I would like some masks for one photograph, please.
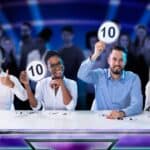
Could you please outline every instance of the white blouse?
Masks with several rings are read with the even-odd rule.
[[[27,100],[27,95],[26,91],[20,83],[18,79],[15,76],[11,75],[10,74],[10,78],[14,83],[14,87],[12,88],[10,88],[4,85],[0,82],[0,110],[11,110],[9,109],[13,108],[13,104],[14,96],[15,94],[20,100],[24,101]],[[6,73],[2,72],[0,73],[0,77],[2,77],[6,76]]]
[[[51,77],[46,77],[48,78],[42,79],[42,80],[38,82],[37,87],[36,85],[35,98],[37,99],[38,103],[37,107],[32,109],[38,110],[43,104],[44,109],[47,110],[74,110],[76,106],[77,100],[77,86],[76,82],[70,79],[64,78],[64,82],[72,97],[72,98],[71,102],[67,105],[64,104],[63,99],[61,87],[59,87],[59,88],[56,95],[54,90],[50,85]]]

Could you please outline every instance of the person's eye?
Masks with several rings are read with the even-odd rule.
[[[123,62],[123,59],[120,59],[120,62]]]
[[[113,58],[114,61],[116,61],[116,58]]]

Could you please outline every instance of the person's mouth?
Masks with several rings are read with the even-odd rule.
[[[121,66],[116,66],[113,68],[120,68],[121,70]]]

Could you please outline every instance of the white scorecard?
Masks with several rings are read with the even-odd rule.
[[[116,23],[109,21],[104,22],[99,28],[98,31],[98,38],[101,42],[102,41],[106,43],[109,44],[114,42],[118,39],[120,32],[118,25]]]
[[[46,68],[44,64],[40,61],[31,61],[33,62],[29,63],[26,69],[26,71],[28,76],[31,80],[36,81],[41,80],[43,77],[44,79],[44,77],[46,73]]]

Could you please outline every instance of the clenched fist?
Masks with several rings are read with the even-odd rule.
[[[50,84],[51,88],[56,89],[57,89],[63,84],[63,80],[61,79],[54,79],[52,80],[51,80]]]
[[[105,43],[101,41],[98,41],[97,43],[96,41],[95,48],[94,52],[91,58],[91,60],[95,61],[100,55],[103,51],[105,48]]]

